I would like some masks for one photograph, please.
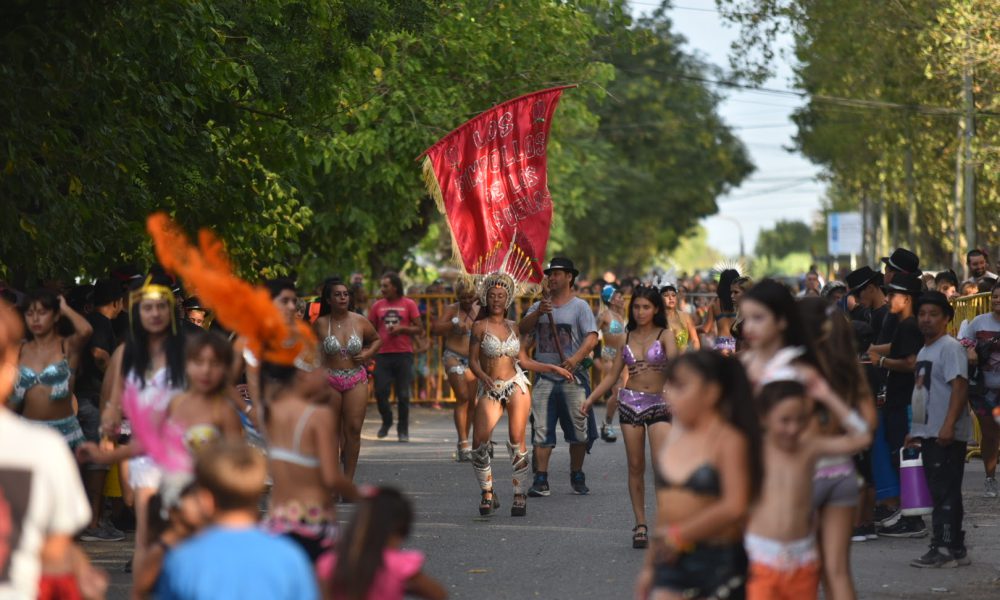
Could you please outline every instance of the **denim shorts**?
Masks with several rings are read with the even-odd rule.
[[[587,382],[554,380],[543,376],[539,376],[532,391],[532,406],[530,420],[532,428],[532,442],[534,446],[551,448],[556,446],[556,424],[561,425],[566,443],[576,443],[587,444],[588,450],[598,436],[595,417],[591,409],[585,416],[580,410],[590,393],[590,387]]]

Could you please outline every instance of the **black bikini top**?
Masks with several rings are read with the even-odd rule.
[[[654,469],[654,481],[657,488],[672,489],[685,489],[698,495],[721,496],[721,486],[718,471],[713,465],[706,463],[694,470],[683,484],[678,484],[667,481],[660,473],[658,469]]]

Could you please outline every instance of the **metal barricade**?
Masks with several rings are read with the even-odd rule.
[[[949,325],[949,334],[956,337],[963,322],[970,321],[977,316],[991,311],[991,292],[956,298],[950,302],[955,312],[954,317]],[[973,413],[971,414],[973,429],[972,435],[973,439],[967,451],[966,461],[970,460],[975,457],[981,457],[980,447],[982,435],[977,416]]]
[[[412,400],[416,402],[450,403],[456,401],[447,381],[447,376],[444,370],[442,357],[444,349],[443,338],[431,333],[431,327],[446,310],[449,305],[458,301],[454,294],[413,294],[408,296],[418,304],[423,320],[427,350],[415,354],[415,367],[417,371],[413,384]],[[519,321],[538,297],[521,296],[512,305],[515,321]],[[578,297],[586,301],[596,313],[601,300],[598,296],[578,294]],[[591,372],[595,386],[599,381],[599,370],[595,367]]]

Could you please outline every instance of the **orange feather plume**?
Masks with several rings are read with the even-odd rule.
[[[165,213],[156,213],[148,217],[147,230],[154,242],[157,258],[167,271],[177,275],[190,287],[196,289],[202,303],[214,311],[216,317],[222,325],[246,338],[248,347],[255,355],[268,362],[291,366],[306,350],[316,345],[316,338],[307,323],[296,321],[293,331],[272,302],[269,292],[264,287],[254,286],[234,275],[222,242],[211,231],[204,229],[199,232],[199,247],[193,246],[185,233]]]

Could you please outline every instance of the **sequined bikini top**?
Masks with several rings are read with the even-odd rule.
[[[37,385],[42,385],[50,387],[50,401],[64,400],[70,396],[70,382],[72,371],[65,354],[65,348],[63,348],[63,359],[48,365],[38,372],[26,366],[19,367],[19,373],[12,395],[14,404],[19,404],[23,401],[27,391]]]
[[[482,353],[489,358],[498,358],[506,356],[515,359],[519,356],[520,350],[520,340],[517,334],[511,329],[508,338],[503,342],[496,336],[487,330],[484,335],[481,344]]]
[[[363,341],[361,337],[357,335],[356,330],[352,328],[352,332],[348,339],[346,346],[342,346],[339,339],[332,332],[332,317],[328,317],[328,334],[323,340],[322,344],[323,350],[326,354],[331,355],[339,354],[344,357],[359,355],[363,348]]]
[[[645,362],[651,365],[661,365],[665,363],[667,359],[665,350],[660,342],[660,338],[665,330],[661,329],[655,341],[647,350],[645,354]],[[625,364],[630,367],[634,366],[641,360],[637,360],[626,339],[626,344],[623,349],[622,353]]]
[[[609,325],[608,332],[609,334],[616,335],[622,334],[625,331],[622,322],[616,319],[612,319]]]

